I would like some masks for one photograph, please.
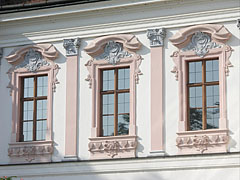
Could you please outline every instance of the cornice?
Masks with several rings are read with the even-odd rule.
[[[51,176],[84,175],[108,174],[125,173],[141,172],[166,171],[170,171],[197,170],[217,169],[222,168],[234,168],[238,169],[240,167],[239,164],[240,153],[234,153],[217,154],[197,155],[191,155],[162,157],[140,158],[121,159],[109,160],[105,160],[73,162],[65,162],[40,164],[22,165],[10,165],[0,166],[0,172],[4,173],[4,175],[8,175],[22,177],[22,178],[33,177]]]
[[[32,44],[33,40],[35,43],[52,42],[61,41],[66,38],[73,38],[77,37],[81,38],[88,38],[106,35],[122,33],[130,33],[144,31],[148,29],[159,27],[170,28],[178,28],[186,26],[201,24],[206,23],[213,23],[235,21],[239,18],[240,8],[239,7],[235,8],[232,8],[217,10],[185,14],[169,16],[150,18],[138,20],[124,21],[97,25],[83,26],[73,28],[69,28],[52,30],[36,32],[26,33],[19,35],[14,34],[0,37],[0,47],[8,47],[25,44]]]
[[[166,6],[178,3],[184,4],[195,3],[197,2],[194,0],[120,0],[122,1],[116,0],[111,0],[113,1],[108,1],[98,2],[92,3],[90,7],[89,4],[72,5],[61,7],[55,7],[57,8],[39,10],[24,12],[20,12],[8,14],[2,14],[0,20],[3,22],[8,22],[21,20],[32,19],[43,17],[58,16],[65,16],[70,14],[83,13],[97,11],[104,11],[112,9],[114,10],[117,8],[127,8],[135,6],[142,6],[159,4],[162,6],[166,7]],[[210,0],[198,0],[198,3],[205,2]],[[216,0],[214,1],[218,1],[220,0]]]

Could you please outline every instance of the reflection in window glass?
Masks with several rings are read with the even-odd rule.
[[[102,120],[102,136],[110,136],[123,135],[127,135],[129,130],[129,118],[130,106],[129,108],[130,100],[129,88],[130,86],[130,68],[118,68],[120,69],[115,68],[110,70],[102,70],[102,88],[101,95],[102,102],[101,106],[102,110],[101,112]]]
[[[29,77],[23,78],[23,85],[22,89],[23,91],[23,95],[21,98],[21,106],[22,116],[21,123],[22,121],[21,130],[22,134],[21,141],[35,141],[44,140],[46,139],[47,123],[47,97],[48,81],[48,77],[46,76],[35,76],[33,77]]]
[[[211,129],[219,127],[219,104],[220,106],[219,99],[219,67],[218,60],[208,60],[204,61],[188,62],[188,71],[189,69],[188,76],[188,108],[189,130],[194,130]]]

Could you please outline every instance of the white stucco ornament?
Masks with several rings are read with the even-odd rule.
[[[216,43],[211,41],[211,37],[207,34],[202,32],[197,32],[192,36],[191,41],[186,47],[182,48],[182,51],[195,51],[196,55],[203,57],[208,53],[209,49],[218,48],[222,47]]]
[[[24,61],[22,63],[15,67],[17,70],[17,68],[21,68],[24,67],[28,69],[28,71],[33,72],[37,71],[40,67],[45,65],[49,65],[49,63],[45,60],[43,59],[41,54],[37,51],[33,50],[35,49],[30,48],[28,52],[26,54],[24,58]]]
[[[161,28],[157,29],[148,29],[147,32],[147,36],[150,41],[150,46],[152,47],[156,47],[163,46],[164,44],[164,39],[166,35],[166,32],[164,28]]]
[[[78,53],[78,49],[80,45],[81,40],[79,39],[81,38],[78,38],[74,39],[64,39],[63,44],[64,49],[65,47],[66,52],[66,56],[76,56]]]
[[[100,59],[104,59],[108,61],[109,63],[114,65],[118,62],[119,62],[121,58],[129,57],[133,56],[132,55],[128,53],[128,52],[124,50],[121,43],[118,43],[113,41],[109,41],[106,45],[104,49],[104,53],[103,53],[99,56],[96,57],[96,60]]]

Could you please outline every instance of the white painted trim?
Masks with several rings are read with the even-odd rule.
[[[124,21],[115,23],[111,23],[98,25],[84,26],[73,28],[69,28],[53,30],[43,31],[39,32],[25,33],[18,35],[0,36],[0,47],[9,47],[19,45],[37,43],[41,43],[61,41],[66,38],[73,38],[77,37],[82,38],[86,38],[107,35],[120,33],[124,33],[145,31],[148,29],[159,27],[170,28],[178,28],[186,26],[208,23],[212,23],[236,21],[237,17],[239,19],[240,7],[235,8],[231,8],[211,11],[207,11],[194,13],[190,13],[178,15],[170,16],[158,17],[138,20]]]
[[[72,5],[60,7],[41,10],[37,10],[24,12],[20,12],[7,14],[2,14],[0,20],[2,22],[8,22],[22,20],[27,20],[37,18],[44,18],[46,17],[63,15],[65,16],[70,14],[83,13],[95,11],[101,11],[103,12],[107,10],[119,8],[127,8],[135,6],[148,5],[153,5],[157,3],[163,6],[161,7],[163,8],[167,7],[166,6],[179,4],[179,0],[126,0],[120,0],[122,1],[116,0],[114,1],[112,0],[111,3],[107,2],[99,2],[91,3],[90,6],[87,2],[87,4]],[[210,0],[198,0],[198,3],[194,0],[181,0],[181,4],[190,4],[194,3],[194,4],[208,1]],[[218,1],[220,0],[216,0],[214,1]]]
[[[84,175],[105,174],[124,173],[143,172],[166,171],[179,171],[186,170],[209,169],[232,168],[236,168],[237,170],[240,168],[239,161],[240,157],[240,153],[236,153],[232,154],[221,154],[209,155],[187,156],[160,157],[143,158],[135,159],[119,159],[104,161],[90,161],[58,163],[37,164],[25,165],[5,165],[0,166],[0,174],[15,176],[23,178],[32,177],[53,176],[70,175]]]

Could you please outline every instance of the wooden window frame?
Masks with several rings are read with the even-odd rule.
[[[190,122],[189,113],[190,109],[189,100],[189,88],[192,87],[202,87],[202,108],[191,108],[194,109],[202,109],[202,130],[206,130],[207,128],[207,104],[206,87],[209,86],[218,85],[219,87],[219,80],[217,81],[206,82],[206,61],[210,61],[217,60],[219,63],[219,60],[215,58],[212,59],[205,59],[201,60],[187,61],[186,66],[187,74],[186,72],[187,80],[187,93],[186,97],[187,107],[187,131],[191,131],[190,128]],[[199,83],[189,83],[189,63],[193,63],[191,62],[202,62],[202,81]],[[209,107],[212,108],[216,107],[218,106],[213,106],[215,107]],[[219,74],[219,69],[218,72]],[[219,108],[219,106],[217,107]]]
[[[101,80],[100,87],[100,123],[100,136],[104,137],[103,134],[103,115],[102,110],[103,108],[102,101],[103,103],[102,98],[104,94],[114,94],[114,130],[114,136],[118,136],[118,115],[124,115],[128,114],[130,117],[130,112],[128,113],[124,113],[118,114],[118,94],[123,93],[130,93],[130,86],[129,89],[118,89],[118,70],[121,69],[129,69],[130,71],[130,67],[128,66],[124,66],[126,67],[117,67],[105,69],[101,69],[100,72],[100,82]],[[110,90],[104,91],[102,90],[103,86],[103,71],[105,71],[106,70],[114,70],[114,90]],[[108,115],[110,115],[109,113]],[[130,80],[130,77],[129,78]]]
[[[37,96],[37,81],[38,77],[42,77],[44,76],[48,77],[48,75],[46,74],[40,74],[42,75],[28,76],[21,77],[21,88],[20,93],[21,91],[20,100],[20,130],[19,141],[22,142],[30,142],[28,141],[24,141],[23,130],[23,105],[25,101],[33,101],[33,132],[32,130],[33,136],[33,140],[31,141],[45,141],[43,140],[36,140],[36,135],[37,129],[36,131],[37,117],[37,101],[40,100],[46,100],[48,99],[47,96]],[[34,82],[33,97],[30,97],[24,98],[24,79],[27,78],[34,78]],[[48,90],[48,87],[47,88]],[[46,120],[47,122],[47,119]]]

